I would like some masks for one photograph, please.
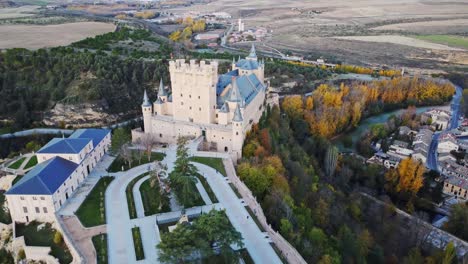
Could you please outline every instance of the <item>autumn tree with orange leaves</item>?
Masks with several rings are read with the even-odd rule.
[[[407,158],[402,160],[396,169],[391,169],[385,174],[385,178],[387,182],[387,189],[393,190],[398,193],[402,192],[406,192],[410,193],[414,195],[418,192],[423,185],[424,179],[423,175],[425,171],[425,167],[422,163],[411,158]]]

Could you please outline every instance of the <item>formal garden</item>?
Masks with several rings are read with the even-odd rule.
[[[223,162],[221,158],[205,157],[194,157],[196,156],[192,157],[191,156],[190,161],[191,161],[203,164],[213,168],[224,176],[226,177],[227,176]]]
[[[15,170],[20,168],[20,167],[26,159],[26,157],[22,157],[20,158],[8,166],[8,168],[12,169],[16,169]]]
[[[156,161],[160,161],[164,159],[165,154],[156,152],[152,152],[149,158],[146,154],[139,150],[130,150],[129,154],[125,153],[120,153],[115,159],[109,167],[107,172],[116,172],[125,171],[138,166]]]
[[[37,157],[36,155],[35,155],[31,157],[28,161],[24,167],[25,171],[26,170],[33,167],[33,166],[37,165],[38,162]]]
[[[168,193],[163,189],[162,189],[160,184],[157,180],[153,178],[149,178],[149,179],[143,182],[140,187],[140,192],[144,209],[145,215],[146,216],[152,215],[160,213],[169,212],[171,211],[170,204],[170,199]]]
[[[135,178],[127,185],[126,190],[127,205],[128,205],[130,219],[132,219],[137,218],[137,214],[135,205],[134,201],[133,190],[134,185],[142,178],[148,175],[149,173],[150,172],[145,172],[147,173],[144,173]]]
[[[111,181],[115,178],[107,176],[101,178],[94,187],[80,206],[76,212],[77,216],[85,228],[86,227],[91,227],[106,224],[105,211],[105,192]]]
[[[132,235],[134,243],[134,247],[136,256],[136,260],[141,260],[145,258],[145,257],[142,240],[141,236],[140,229],[139,227],[136,227],[132,228]]]
[[[107,238],[107,234],[102,234],[92,237],[92,241],[96,252],[97,264],[107,264],[108,262],[108,257]]]
[[[50,223],[42,223],[33,221],[27,224],[21,224],[17,223],[15,229],[17,238],[18,237],[24,236],[25,244],[28,246],[34,246],[49,247],[51,248],[50,255],[58,259],[60,263],[65,264],[72,262],[73,258],[63,239],[62,234],[58,230],[54,229]]]

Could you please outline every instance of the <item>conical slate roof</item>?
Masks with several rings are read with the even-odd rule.
[[[167,92],[164,88],[163,81],[161,78],[158,92],[158,96],[167,96]]]
[[[228,101],[233,102],[240,102],[242,97],[241,96],[235,77],[233,77],[231,83],[232,86],[231,91],[229,96]]]
[[[250,52],[248,56],[248,58],[253,59],[257,59],[257,58],[256,52],[254,44],[252,44]]]
[[[240,109],[240,104],[237,104],[236,111],[235,109],[234,115],[232,121],[235,122],[242,122],[243,120],[243,119]]]
[[[144,92],[144,96],[142,106],[151,106],[151,104],[147,95],[146,89]]]

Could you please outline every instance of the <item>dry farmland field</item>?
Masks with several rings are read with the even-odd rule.
[[[284,0],[261,0],[257,1],[237,0],[215,0],[208,4],[173,9],[174,12],[199,11],[223,11],[230,12],[235,20],[240,17],[245,21],[246,28],[261,26],[273,31],[272,37],[266,41],[268,46],[290,51],[315,58],[319,56],[353,64],[386,64],[390,66],[419,67],[427,68],[450,67],[468,68],[468,49],[463,42],[467,39],[459,37],[468,35],[468,2],[464,0],[396,0],[392,1],[382,0],[322,0],[306,1]],[[444,36],[442,41],[440,35]]]
[[[115,25],[107,23],[95,22],[80,22],[76,23],[70,23],[54,25],[0,25],[0,49],[15,48],[19,48],[36,49],[46,47],[64,46],[82,39],[113,31],[115,30]]]

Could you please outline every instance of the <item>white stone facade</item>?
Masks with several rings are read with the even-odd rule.
[[[172,92],[169,96],[161,82],[156,102],[150,104],[145,92],[145,98],[142,106],[144,126],[144,131],[137,129],[132,131],[132,138],[134,142],[138,142],[144,134],[149,134],[157,143],[176,143],[178,136],[184,136],[195,137],[204,136],[206,143],[219,152],[228,152],[234,161],[242,156],[242,147],[246,132],[250,130],[253,124],[258,122],[263,113],[266,93],[266,87],[264,83],[264,64],[257,62],[254,50],[245,61],[255,66],[247,69],[232,64],[232,76],[218,76],[218,64],[215,60],[209,64],[204,61],[197,63],[193,60],[188,63],[183,60],[170,61],[169,66]],[[223,77],[226,85],[218,88]]]
[[[78,154],[50,153],[38,155],[38,166],[50,159],[57,157],[65,159],[76,164],[74,170],[61,184],[52,194],[33,194],[35,190],[29,186],[27,191],[22,190],[6,193],[6,197],[9,209],[13,222],[29,222],[35,220],[42,222],[55,222],[55,212],[59,210],[64,203],[71,197],[85,179],[91,172],[98,162],[109,149],[111,142],[111,136],[110,132],[98,143],[94,147],[92,139]],[[51,171],[47,177],[54,177],[55,172]],[[21,184],[20,180],[16,185]],[[27,173],[24,177],[28,177]]]

